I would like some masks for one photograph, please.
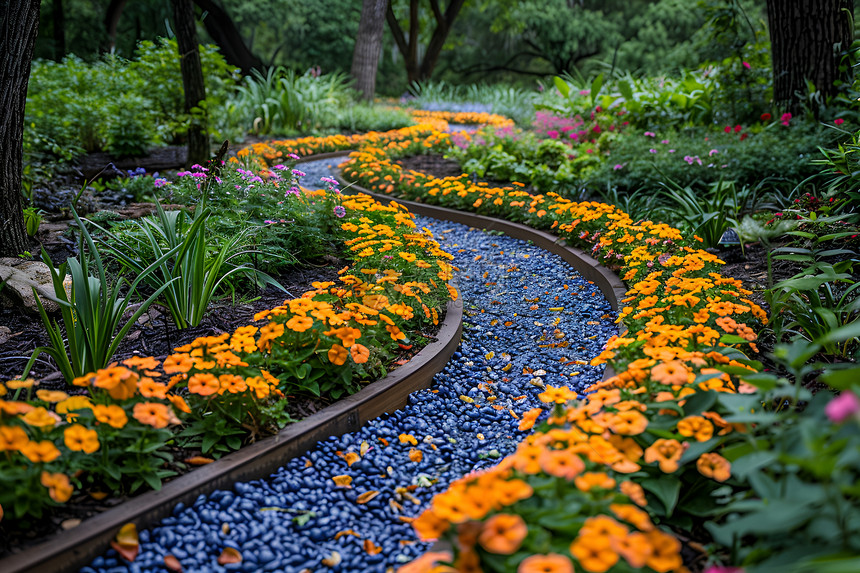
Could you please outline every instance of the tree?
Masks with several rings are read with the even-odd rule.
[[[228,63],[240,69],[243,75],[249,75],[253,69],[263,71],[263,62],[246,45],[230,15],[220,6],[211,0],[193,0],[205,13],[203,23],[208,34],[218,46]]]
[[[362,9],[355,45],[351,70],[351,74],[355,81],[355,87],[361,92],[364,99],[370,101],[374,96],[379,57],[381,49],[385,22],[385,17],[388,6],[390,0],[363,0]]]
[[[21,198],[23,167],[23,135],[27,88],[39,22],[40,0],[5,0],[0,7],[0,111],[0,184],[0,256],[14,256],[27,251],[29,244],[24,225]]]
[[[187,136],[188,146],[187,165],[204,164],[209,158],[210,153],[207,132],[206,133],[205,87],[196,29],[196,20],[191,0],[171,0],[173,6],[175,31],[178,47],[185,99],[185,112],[192,116]],[[202,107],[203,113],[199,113]]]
[[[768,25],[771,39],[773,70],[774,102],[779,107],[795,113],[799,110],[806,93],[808,80],[826,97],[835,95],[838,89],[838,82],[850,78],[851,67],[842,61],[843,56],[850,46],[853,38],[853,0],[767,0]]]
[[[466,0],[449,0],[448,4],[444,11],[440,5],[440,0],[429,0],[435,26],[422,58],[419,59],[419,41],[420,25],[419,0],[409,0],[409,25],[407,38],[394,12],[393,3],[389,3],[386,14],[386,18],[398,49],[404,58],[409,83],[426,80],[431,77],[451,28]]]

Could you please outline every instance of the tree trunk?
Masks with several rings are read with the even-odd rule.
[[[54,46],[54,60],[60,61],[66,56],[65,47],[65,24],[63,0],[53,0],[51,13],[52,17],[53,36]]]
[[[767,0],[768,23],[772,46],[774,101],[778,107],[797,114],[807,93],[806,80],[810,80],[825,97],[836,95],[838,86],[836,82],[850,78],[850,67],[846,63],[840,72],[841,56],[851,45],[852,37],[851,20],[853,13],[853,0]]]
[[[430,78],[449,34],[452,26],[466,0],[451,0],[443,15],[439,8],[438,0],[431,0],[431,4],[437,24],[421,63],[420,72],[420,79],[425,80]]]
[[[107,52],[111,52],[115,48],[117,31],[118,24],[127,1],[128,0],[111,0],[106,10],[105,21],[105,28],[107,32],[108,38]]]
[[[174,20],[185,98],[185,112],[191,115],[190,127],[187,134],[188,146],[187,168],[195,164],[204,164],[208,161],[210,153],[206,125],[207,110],[205,108],[205,86],[199,50],[194,9],[191,0],[171,0],[173,5]],[[193,112],[194,107],[203,112]]]
[[[21,198],[23,167],[23,132],[27,90],[39,20],[40,0],[7,0],[0,5],[0,143],[0,223],[0,256],[14,256],[22,253],[28,249],[29,243],[24,225]]]
[[[363,0],[362,9],[355,45],[351,70],[351,74],[355,81],[355,86],[365,100],[372,101],[374,96],[379,57],[381,52],[386,12],[389,0]]]
[[[234,23],[228,13],[212,0],[194,0],[194,3],[206,12],[206,17],[202,20],[207,32],[219,47],[221,53],[229,64],[240,69],[243,75],[249,75],[252,69],[263,70],[263,63],[246,45]]]

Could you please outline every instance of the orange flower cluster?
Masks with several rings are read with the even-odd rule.
[[[427,123],[428,120],[441,120],[448,123],[472,125],[477,124],[498,127],[506,127],[513,126],[514,122],[510,119],[501,115],[483,112],[466,112],[436,111],[416,110],[411,112],[413,117],[421,123]]]
[[[406,340],[408,330],[439,322],[439,307],[458,293],[446,283],[452,277],[451,255],[443,251],[427,229],[417,229],[411,214],[398,204],[382,205],[361,194],[341,201],[347,212],[337,236],[352,254],[356,264],[340,272],[339,282],[313,283],[314,290],[255,316],[256,324],[238,327],[233,333],[199,337],[160,361],[151,357],[134,357],[74,379],[74,384],[86,394],[71,396],[64,392],[36,390],[34,380],[12,381],[0,385],[0,453],[0,505],[13,507],[15,485],[34,491],[43,486],[54,503],[67,501],[75,487],[74,477],[83,456],[123,450],[119,436],[151,431],[150,438],[165,441],[171,436],[157,433],[204,418],[207,411],[230,412],[244,431],[261,434],[279,429],[271,414],[288,391],[326,392],[333,397],[358,388],[352,377],[366,376],[368,361]],[[30,486],[3,481],[4,468],[25,466]],[[316,384],[300,386],[306,379]]]

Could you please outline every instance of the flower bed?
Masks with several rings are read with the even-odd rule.
[[[701,239],[684,237],[676,228],[649,221],[636,222],[615,207],[593,202],[576,203],[552,194],[532,196],[513,187],[497,189],[471,184],[466,176],[441,179],[399,168],[385,149],[365,147],[341,166],[345,178],[367,188],[398,197],[501,217],[558,233],[570,243],[590,249],[601,262],[618,273],[630,287],[620,319],[629,332],[611,340],[594,364],[608,362],[617,374],[591,387],[582,401],[566,387],[548,387],[541,398],[552,410],[516,453],[491,470],[466,477],[435,498],[432,506],[414,524],[422,540],[444,537],[454,542],[453,570],[462,571],[610,571],[684,571],[678,532],[686,532],[685,541],[713,541],[709,551],[693,542],[696,567],[726,561],[764,571],[788,565],[814,568],[817,559],[851,559],[845,544],[856,554],[856,543],[839,534],[842,510],[858,516],[854,487],[860,474],[858,462],[838,456],[843,447],[855,448],[858,442],[850,415],[826,416],[826,395],[814,397],[803,413],[782,406],[785,394],[801,395],[744,353],[755,350],[756,327],[767,319],[738,280],[720,275],[718,258],[696,247]],[[452,571],[433,554],[409,566],[412,571]],[[824,455],[837,472],[823,476],[813,461]],[[797,374],[811,354],[790,357],[785,361]],[[522,423],[524,430],[537,422],[546,412],[536,408]],[[788,519],[771,521],[770,511]]]
[[[439,321],[439,310],[458,293],[446,283],[451,276],[450,255],[441,250],[429,231],[416,228],[411,215],[399,207],[382,205],[365,196],[342,197],[333,189],[302,192],[306,201],[331,203],[340,221],[334,235],[342,242],[354,263],[340,272],[339,282],[313,283],[314,290],[255,316],[256,323],[238,328],[234,332],[198,338],[162,360],[141,355],[73,379],[76,389],[71,392],[36,390],[33,379],[10,381],[0,385],[0,519],[5,511],[4,527],[26,527],[52,506],[68,502],[77,488],[99,500],[111,493],[130,493],[144,486],[158,488],[163,480],[188,467],[212,462],[212,457],[196,456],[183,460],[173,459],[175,442],[216,457],[262,435],[270,434],[291,421],[285,413],[285,400],[297,393],[335,398],[358,390],[364,380],[378,378],[392,353],[411,344],[406,333],[421,332]],[[255,183],[274,192],[278,185],[274,172]]]

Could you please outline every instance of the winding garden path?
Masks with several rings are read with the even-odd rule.
[[[191,507],[178,506],[171,516],[152,529],[140,532],[140,553],[133,563],[124,562],[112,549],[80,571],[87,573],[165,571],[165,556],[173,555],[185,571],[306,571],[386,572],[424,553],[428,545],[418,542],[408,522],[422,511],[434,495],[465,474],[491,465],[512,452],[524,434],[517,429],[522,413],[541,404],[537,397],[544,383],[579,391],[601,378],[602,370],[586,363],[601,350],[607,338],[616,332],[614,313],[600,291],[559,258],[525,242],[446,222],[418,217],[417,224],[430,228],[445,250],[455,255],[456,279],[466,311],[461,345],[429,390],[414,393],[405,409],[372,421],[354,433],[324,441],[306,455],[292,460],[268,479],[235,484],[234,489],[200,497]],[[306,184],[313,185],[332,160],[303,163]],[[218,565],[218,557],[227,546],[236,549],[243,559],[239,564]]]

